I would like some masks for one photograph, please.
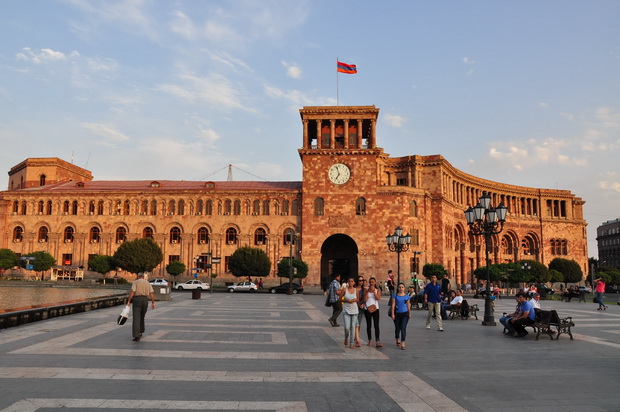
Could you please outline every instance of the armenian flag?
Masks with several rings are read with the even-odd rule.
[[[344,63],[338,61],[337,64],[337,72],[349,74],[356,74],[357,70],[356,65],[352,65]]]

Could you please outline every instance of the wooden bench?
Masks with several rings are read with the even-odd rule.
[[[585,294],[584,292],[580,292],[577,294],[569,294],[568,296],[564,294],[561,295],[561,297],[560,301],[566,301],[570,302],[570,300],[574,298],[578,298],[578,302],[582,302],[586,303]]]
[[[548,334],[551,340],[554,340],[554,335],[558,335],[555,339],[557,341],[562,333],[567,333],[572,341],[574,339],[571,331],[571,327],[576,326],[572,320],[572,317],[560,318],[555,310],[544,310],[536,309],[537,319],[535,323],[531,325],[526,325],[533,328],[536,333],[536,339],[537,341],[541,333]]]
[[[452,320],[457,318],[466,319],[473,315],[477,321],[478,320],[477,313],[479,310],[477,303],[472,305],[468,305],[468,316],[462,316],[462,310],[461,306],[452,306],[449,308],[448,319]]]

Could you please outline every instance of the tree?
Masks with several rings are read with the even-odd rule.
[[[606,274],[605,282],[611,284],[620,284],[620,270],[612,266],[601,266],[596,269],[596,276],[601,276],[601,272]]]
[[[294,269],[293,273],[293,277],[300,279],[305,278],[308,274],[308,265],[304,261],[298,260],[293,258],[292,265]],[[278,264],[278,276],[288,278],[289,276],[289,262],[291,258],[287,257],[280,260]]]
[[[527,263],[530,267],[529,272],[531,277],[531,281],[538,283],[545,283],[549,281],[551,276],[550,277],[549,269],[543,264],[537,261],[531,260],[526,261],[522,261],[522,263]]]
[[[95,255],[89,260],[88,264],[89,270],[96,272],[102,275],[105,282],[105,275],[111,271],[115,269],[116,266],[113,260],[113,257],[108,255]]]
[[[16,253],[9,249],[4,248],[0,250],[0,269],[3,271],[14,267],[18,265],[19,261],[18,257]]]
[[[43,276],[42,272],[46,271],[56,264],[56,261],[52,255],[47,252],[43,251],[36,251],[24,256],[25,257],[32,257],[35,259],[30,261],[24,260],[20,260],[20,265],[25,268],[27,264],[31,264],[35,272],[41,273],[41,278],[43,281]]]
[[[113,258],[117,266],[124,270],[134,274],[151,271],[163,261],[163,254],[160,247],[150,238],[145,238],[126,242],[121,245],[114,254]]]
[[[564,275],[560,272],[554,269],[551,269],[549,270],[550,274],[550,282],[555,283],[564,282]]]
[[[259,277],[268,276],[270,270],[271,264],[268,256],[262,249],[249,247],[243,247],[238,249],[231,255],[229,263],[229,268],[233,275],[237,277],[243,277],[247,276],[254,277]]]
[[[567,283],[577,283],[583,280],[583,273],[581,268],[578,263],[573,260],[570,260],[562,258],[556,258],[551,261],[549,265],[549,269],[558,271],[562,273],[564,277],[565,287]]]
[[[490,265],[489,272],[489,278],[491,282],[497,282],[502,280],[502,272],[497,264],[492,264],[494,265]],[[481,281],[487,281],[487,269],[485,265],[474,270],[474,277]]]
[[[428,263],[423,266],[423,270],[422,273],[426,278],[430,279],[433,275],[440,279],[442,278],[444,274],[447,274],[447,272],[443,266],[443,265],[435,263]]]
[[[186,265],[183,263],[179,261],[172,261],[171,263],[166,266],[166,272],[176,278],[179,275],[186,271]]]

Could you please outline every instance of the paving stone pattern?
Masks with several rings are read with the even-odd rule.
[[[191,300],[191,293],[175,292],[171,301],[158,302],[155,310],[148,311],[145,335],[139,343],[131,340],[131,321],[122,327],[115,324],[120,308],[103,309],[0,331],[0,411],[173,411],[202,410],[313,411],[620,411],[620,305],[599,313],[593,304],[542,302],[548,308],[557,309],[561,316],[574,316],[574,341],[563,335],[556,342],[543,335],[537,342],[531,334],[520,340],[503,336],[500,327],[484,327],[476,319],[444,321],[445,332],[425,328],[426,311],[414,311],[408,328],[407,351],[397,349],[393,338],[394,328],[383,303],[380,314],[383,349],[366,346],[365,323],[362,327],[362,348],[343,347],[343,328],[332,328],[327,320],[332,309],[324,307],[323,295],[203,294],[201,300]],[[514,308],[514,299],[497,301],[496,317]]]

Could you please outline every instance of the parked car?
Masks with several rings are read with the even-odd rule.
[[[586,286],[579,286],[579,291],[585,293],[591,293],[592,291],[592,289],[590,287]]]
[[[290,284],[291,283],[287,282],[286,283],[282,283],[281,285],[269,288],[269,292],[272,293],[287,293]],[[293,282],[293,284],[292,282],[293,288],[292,293],[295,294],[299,293],[303,293],[303,286]]]
[[[178,284],[174,287],[176,288],[174,289],[181,290],[185,289],[190,290],[196,289],[201,290],[209,290],[210,286],[208,284],[204,283],[199,280],[188,280],[187,282]]]
[[[620,293],[620,288],[618,287],[619,286],[606,284],[605,291],[605,293]]]
[[[232,293],[233,292],[256,292],[258,288],[256,284],[252,282],[246,281],[242,281],[244,282],[239,282],[236,284],[229,286],[228,287],[228,291]]]
[[[169,282],[162,278],[155,278],[151,280],[149,280],[149,283],[153,286],[168,286],[169,284]]]
[[[548,295],[554,294],[554,289],[550,288],[545,285],[540,284],[538,285],[537,286],[538,290],[541,295],[543,294],[543,290],[545,294]]]

